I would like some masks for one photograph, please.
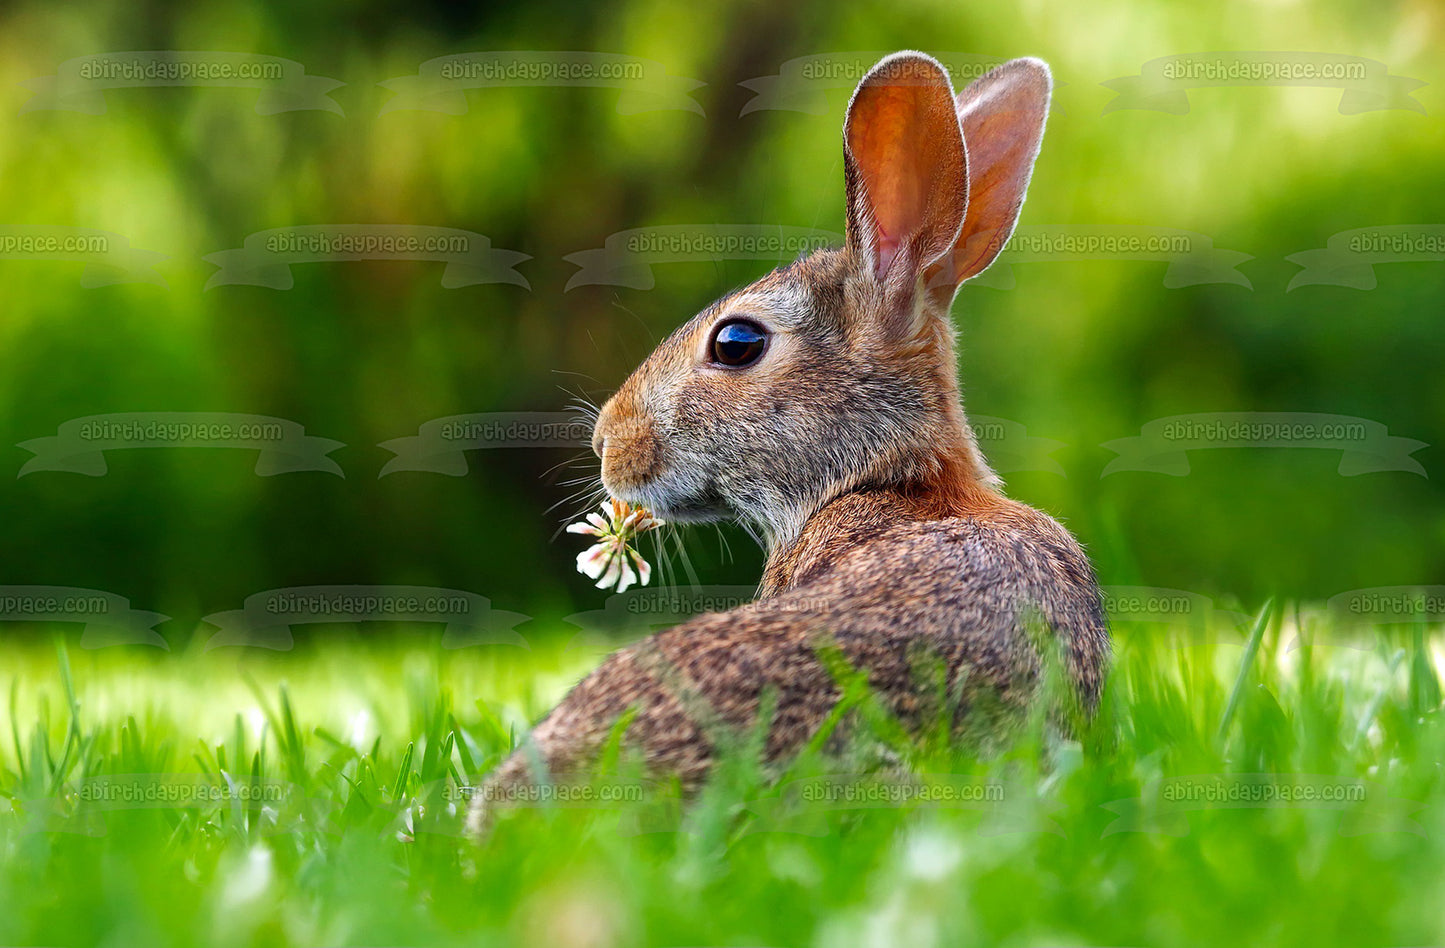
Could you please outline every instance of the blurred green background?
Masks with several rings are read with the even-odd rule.
[[[199,620],[265,589],[314,584],[408,583],[472,591],[538,621],[521,629],[535,634],[602,597],[572,570],[577,538],[553,535],[577,511],[564,480],[596,472],[586,453],[558,448],[471,451],[469,474],[378,473],[391,454],[378,446],[438,417],[469,412],[562,410],[577,392],[601,400],[665,333],[716,297],[791,258],[656,264],[656,287],[565,286],[578,268],[564,259],[628,228],[662,225],[768,224],[842,231],[841,124],[848,88],[821,88],[824,112],[744,108],[755,96],[742,82],[778,74],[787,60],[836,51],[905,49],[1047,59],[1060,86],[1022,224],[1178,227],[1255,258],[1238,266],[1253,288],[1224,282],[1167,289],[1164,262],[1115,259],[1017,264],[1013,289],[966,287],[955,304],[968,409],[1065,444],[1052,455],[1064,469],[1009,474],[1009,493],[1059,515],[1088,546],[1105,583],[1165,586],[1254,605],[1268,594],[1317,599],[1358,587],[1440,582],[1445,575],[1445,498],[1441,489],[1445,264],[1382,263],[1374,290],[1317,284],[1285,292],[1298,267],[1284,259],[1352,228],[1443,222],[1445,12],[1435,2],[997,4],[611,1],[583,6],[552,0],[508,7],[231,1],[176,10],[147,2],[11,3],[0,14],[0,224],[99,228],[161,255],[163,282],[84,287],[80,262],[0,258],[0,520],[5,527],[0,584],[52,584],[107,590],[172,618],[159,629],[174,645],[209,631]],[[16,477],[30,453],[16,446],[82,416],[129,411],[224,411],[276,416],[347,445],[331,455],[346,473],[255,474],[253,452],[189,448],[110,452],[105,477],[43,471]],[[516,266],[531,287],[493,283],[445,289],[438,261],[366,261],[295,264],[293,288],[205,284],[216,268],[202,259],[267,228],[357,222],[460,227],[532,258]],[[1413,454],[1425,470],[1340,476],[1340,451],[1251,448],[1192,452],[1188,477],[1134,471],[1100,476],[1113,453],[1099,446],[1166,415],[1220,411],[1324,412],[1368,419],[1430,446]],[[346,84],[330,94],[346,113],[312,109],[258,115],[254,88],[145,88],[106,90],[104,114],[25,108],[33,81],[74,57],[127,50],[216,50],[281,56]],[[1106,109],[1116,94],[1099,83],[1136,74],[1152,58],[1203,50],[1312,50],[1368,57],[1425,84],[1412,95],[1423,108],[1340,114],[1340,88],[1232,87],[1190,89],[1188,114]],[[622,114],[616,88],[503,86],[466,91],[466,113],[382,109],[396,94],[377,83],[415,74],[427,59],[476,50],[600,51],[641,57],[703,84],[690,93],[700,107]],[[755,582],[762,554],[732,526],[685,535],[697,576],[714,584]]]

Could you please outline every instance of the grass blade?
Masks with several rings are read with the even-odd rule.
[[[1251,672],[1273,610],[1273,598],[1266,601],[1255,621],[1246,644],[1240,667],[1229,696],[1218,730],[1218,735],[1221,740],[1225,737],[1236,712],[1244,691],[1245,684]]]

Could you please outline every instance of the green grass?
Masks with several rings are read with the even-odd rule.
[[[1115,669],[1100,716],[1077,741],[1048,737],[1040,725],[990,760],[978,761],[926,739],[900,748],[922,770],[968,786],[1002,786],[1004,802],[955,807],[908,804],[833,810],[796,802],[817,761],[803,761],[778,788],[763,780],[746,752],[732,754],[697,803],[680,812],[663,787],[638,803],[520,809],[504,816],[481,848],[461,839],[456,787],[492,766],[514,736],[596,660],[596,654],[547,646],[444,651],[420,637],[380,645],[350,640],[278,654],[236,649],[181,654],[8,645],[0,681],[0,945],[972,945],[1427,944],[1445,940],[1438,896],[1445,872],[1440,693],[1427,627],[1397,627],[1342,641],[1317,615],[1288,608],[1183,644],[1162,626],[1120,624]],[[196,786],[239,786],[256,779],[285,789],[258,809],[222,802],[190,806],[87,808],[76,795],[108,775],[189,774]],[[1165,801],[1167,777],[1275,773],[1264,785],[1364,787],[1365,799],[1336,806],[1211,806],[1183,811]],[[1199,779],[1199,785],[1242,786],[1259,778]],[[628,785],[625,762],[614,765],[612,785]],[[1291,648],[1299,629],[1313,644]]]

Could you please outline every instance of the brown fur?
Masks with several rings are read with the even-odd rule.
[[[818,647],[831,643],[866,676],[881,701],[906,725],[921,726],[939,713],[936,695],[919,686],[919,660],[942,661],[959,734],[985,731],[980,701],[1019,715],[1036,691],[1042,657],[1030,631],[1036,618],[1053,631],[1082,707],[1096,706],[1110,647],[1093,570],[1074,538],[1049,516],[1003,496],[978,449],[962,408],[948,308],[956,283],[980,270],[978,253],[954,246],[970,234],[1011,232],[1047,111],[1048,71],[1035,61],[1015,61],[984,77],[957,98],[963,139],[940,122],[938,103],[955,101],[940,68],[925,93],[878,94],[882,64],[861,85],[850,110],[845,149],[850,235],[845,249],[816,252],[711,305],[666,339],[602,409],[594,437],[607,489],[672,521],[734,516],[766,535],[769,554],[756,601],[729,612],[700,616],[612,655],[572,690],[488,780],[489,792],[472,808],[473,829],[485,826],[490,795],[533,780],[533,759],[558,777],[587,771],[620,716],[635,711],[624,738],[657,773],[676,775],[689,788],[703,781],[718,750],[755,725],[765,692],[777,698],[765,747],[769,760],[785,761],[815,735],[840,698],[838,686],[819,658]],[[709,364],[707,345],[719,321],[737,316],[755,319],[771,332],[768,351],[754,367],[736,371]],[[906,188],[909,174],[951,182],[941,196],[915,201]],[[883,207],[863,183],[869,179],[905,196]],[[973,187],[968,215],[955,177],[966,163]],[[975,160],[962,154],[974,126],[988,140]],[[931,59],[902,53],[910,66],[927,74]],[[937,136],[945,145],[921,149],[909,136]]]

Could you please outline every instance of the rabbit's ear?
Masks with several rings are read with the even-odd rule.
[[[935,59],[916,52],[901,52],[884,58],[864,77],[851,99],[844,128],[848,210],[847,241],[852,254],[884,288],[891,304],[912,312],[912,298],[921,272],[951,250],[963,225],[968,187],[963,141],[948,75]]]
[[[1004,63],[968,85],[957,96],[957,109],[967,155],[969,190],[967,212],[952,255],[935,266],[928,284],[951,294],[959,284],[987,268],[1004,248],[1016,225],[1043,135],[1052,88],[1051,76],[1047,64],[1035,58],[1021,58]]]

